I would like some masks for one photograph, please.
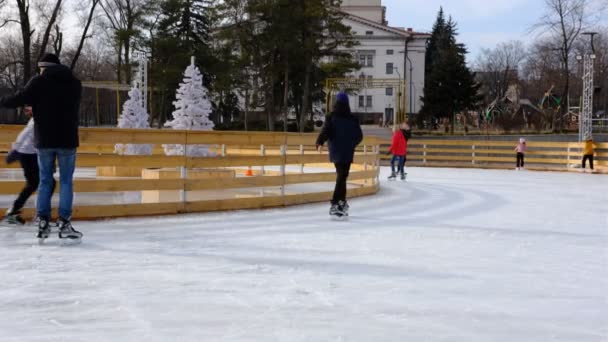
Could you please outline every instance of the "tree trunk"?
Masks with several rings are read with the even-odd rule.
[[[22,36],[23,42],[23,83],[24,85],[28,82],[31,77],[32,70],[31,57],[31,36],[33,32],[31,30],[29,16],[29,2],[26,0],[16,0],[18,6],[20,22]]]
[[[287,61],[286,62],[284,73],[284,90],[283,94],[284,98],[283,97],[284,102],[283,107],[284,105],[283,127],[284,132],[288,131],[287,125],[288,111],[288,106],[289,84],[289,65]]]
[[[130,37],[127,37],[124,42],[125,49],[124,52],[125,75],[125,79],[127,84],[131,84],[131,80],[132,76],[131,74],[130,53]]]
[[[117,64],[118,62],[117,69],[117,81],[120,85],[122,82],[121,72],[122,68],[122,48],[123,46],[121,41],[119,41],[118,46],[118,53],[117,55],[118,59]]]
[[[62,0],[57,0],[57,2],[55,6],[46,29],[44,33],[39,53],[38,60],[40,60],[44,54],[45,54],[49,39],[52,28],[57,18],[59,11],[61,7]]]
[[[304,130],[308,117],[310,106],[310,86],[313,68],[312,57],[308,57],[308,62],[306,66],[305,77],[303,88],[302,104],[300,120],[299,127],[300,132],[304,132]]]
[[[87,37],[88,30],[92,21],[94,13],[95,13],[95,9],[100,0],[92,0],[91,10],[90,11],[78,46],[75,54],[72,60],[70,67],[71,70],[74,70],[75,67],[79,58],[84,45],[84,43]]]

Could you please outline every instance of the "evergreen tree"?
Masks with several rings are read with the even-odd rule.
[[[456,113],[469,109],[474,109],[480,99],[478,92],[479,86],[475,81],[475,76],[466,65],[466,55],[467,51],[464,45],[456,42],[457,31],[456,25],[450,17],[446,23],[442,9],[440,9],[432,34],[426,56],[424,96],[422,98],[423,106],[418,117],[419,125],[424,120],[430,121],[440,118],[450,118],[452,122],[452,134],[454,130]]]
[[[179,85],[183,70],[189,65],[191,56],[195,56],[199,64],[205,66],[204,79],[207,87],[211,87],[211,81],[214,77],[214,71],[219,62],[212,51],[210,34],[215,20],[213,1],[207,0],[161,0],[160,7],[160,15],[157,23],[150,23],[151,31],[149,46],[152,53],[150,80],[160,90],[160,95],[157,99],[160,107],[159,112],[164,113],[169,111],[167,107],[173,100],[174,91]],[[167,118],[159,117],[159,125]]]
[[[184,79],[177,91],[175,104],[175,110],[173,113],[174,120],[166,122],[165,126],[180,130],[191,130],[208,131],[213,130],[214,124],[209,117],[212,111],[212,105],[209,96],[209,92],[203,85],[203,77],[199,70],[194,64],[194,59],[184,72]],[[167,155],[206,156],[213,156],[214,154],[209,151],[209,146],[205,145],[182,145],[168,144],[163,146]]]
[[[149,128],[149,115],[144,108],[143,105],[142,93],[140,89],[141,85],[137,80],[142,79],[138,72],[137,79],[128,94],[129,98],[123,105],[123,110],[118,120],[118,128]],[[122,155],[148,155],[152,154],[152,145],[148,144],[115,144],[115,152]]]

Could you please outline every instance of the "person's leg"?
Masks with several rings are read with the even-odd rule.
[[[350,165],[351,164],[335,163],[336,171],[336,182],[333,196],[332,200],[332,204],[338,204],[338,202],[345,199],[346,195],[346,183],[349,171]]]
[[[399,156],[399,164],[398,171],[400,174],[404,174],[405,156]]]
[[[588,157],[588,155],[584,155],[582,161],[582,169],[585,169],[586,167],[586,161]]]
[[[59,215],[63,220],[69,221],[72,215],[73,193],[73,176],[75,168],[76,154],[76,149],[58,149],[57,154],[60,177],[60,192]]]
[[[520,154],[518,153],[516,153],[516,168],[519,168],[520,166]]]
[[[347,192],[347,181],[350,171],[351,164],[347,163],[342,165],[342,172],[343,180],[341,183],[341,190],[339,200],[346,202]]]
[[[396,154],[395,156],[394,154],[391,159],[391,168],[392,174],[395,174],[395,165],[397,158]]]
[[[22,191],[14,202],[11,211],[12,213],[16,213],[20,211],[23,207],[31,195],[35,192],[38,187],[39,179],[39,173],[37,157],[35,154],[22,154],[20,158],[20,163],[22,167],[25,179],[26,179],[26,184]]]
[[[42,219],[49,220],[51,215],[51,199],[54,188],[54,181],[53,176],[56,153],[55,149],[39,149],[38,152],[39,184],[37,202],[37,215]]]
[[[593,155],[589,155],[589,159],[590,169],[593,170],[594,170],[594,157]]]
[[[521,155],[521,167],[524,168],[525,164],[525,155],[523,152]]]

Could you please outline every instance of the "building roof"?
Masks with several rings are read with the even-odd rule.
[[[412,30],[406,30],[402,28],[392,27],[387,25],[383,25],[373,21],[350,13],[344,11],[340,11],[349,19],[362,24],[375,28],[407,38],[407,37],[420,38],[426,38],[432,36],[428,33],[417,32]]]

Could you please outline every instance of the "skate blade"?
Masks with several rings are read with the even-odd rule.
[[[334,221],[346,221],[348,219],[348,215],[331,215],[331,220]]]
[[[62,246],[72,246],[81,244],[82,240],[82,238],[75,238],[77,239],[69,238],[65,238],[60,240]]]

